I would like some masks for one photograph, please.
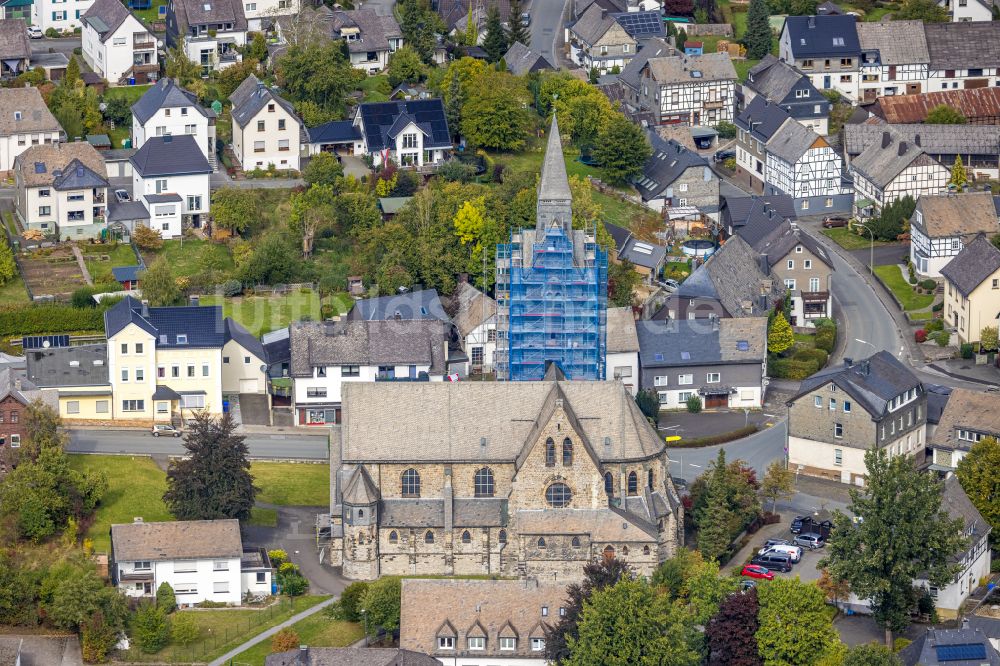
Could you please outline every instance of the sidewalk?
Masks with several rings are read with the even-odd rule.
[[[334,603],[338,599],[332,596],[331,598],[295,615],[287,620],[259,634],[218,658],[210,662],[209,666],[225,666],[229,661],[248,649],[261,642],[268,639],[282,629],[290,626],[320,611]]]
[[[976,365],[974,360],[958,359],[946,359],[932,362],[926,366],[953,378],[987,386],[1000,386],[1000,370],[991,365]]]

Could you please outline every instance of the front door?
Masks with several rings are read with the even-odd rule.
[[[831,85],[831,76],[829,75],[825,75],[823,81],[823,88],[826,89],[830,89]]]
[[[724,394],[720,395],[709,395],[705,396],[705,408],[723,408],[728,406],[728,396]]]

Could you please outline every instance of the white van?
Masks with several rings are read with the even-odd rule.
[[[762,555],[775,552],[787,554],[793,563],[797,563],[800,561],[802,554],[802,549],[800,546],[792,545],[774,545],[760,549],[758,554]]]

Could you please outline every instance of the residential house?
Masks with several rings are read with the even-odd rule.
[[[514,42],[509,48],[503,58],[508,71],[516,76],[520,76],[540,71],[553,70],[553,67],[542,55],[535,52],[520,42]]]
[[[296,649],[269,654],[265,659],[264,666],[355,666],[362,664],[369,666],[440,666],[441,662],[432,657],[411,651],[397,648],[365,648],[346,647],[342,648],[312,647],[303,645]]]
[[[996,178],[998,173],[998,154],[1000,150],[1000,126],[986,125],[888,124],[847,124],[843,131],[843,142],[846,160],[851,160],[873,144],[881,141],[884,132],[888,131],[919,147],[929,156],[949,169],[960,156],[967,170],[976,180]]]
[[[143,84],[157,80],[159,73],[156,36],[119,0],[96,0],[82,17],[82,55],[88,66],[112,85]]]
[[[687,401],[696,396],[700,398],[705,408],[761,408],[764,399],[767,356],[767,317],[741,318],[679,319],[668,321],[645,320],[637,323],[641,372],[640,387],[656,392],[661,409],[673,410],[686,409]]]
[[[786,194],[792,197],[798,212],[805,215],[811,214],[850,211],[853,199],[850,188],[844,183],[842,159],[826,139],[818,135],[814,131],[792,119],[788,119],[775,131],[765,145],[766,160],[764,181],[766,194]]]
[[[221,306],[150,307],[127,295],[123,300],[105,312],[105,331],[108,341],[108,374],[114,399],[110,418],[120,421],[145,422],[177,422],[201,411],[214,415],[223,414],[223,401],[242,394],[262,394],[266,392],[266,355],[260,342],[232,319],[223,318]]]
[[[904,666],[951,666],[957,662],[966,660],[990,666],[1000,666],[1000,654],[994,646],[994,642],[980,627],[970,628],[968,619],[963,619],[961,628],[951,629],[929,629],[897,653]]]
[[[818,90],[835,90],[852,102],[857,101],[860,68],[861,50],[854,16],[828,14],[816,16],[788,16],[785,20],[779,40],[779,59],[793,66],[807,76]]]
[[[911,236],[910,259],[919,275],[934,278],[941,277],[943,268],[980,234],[984,234],[988,237],[1000,232],[997,210],[990,192],[969,192],[929,195],[921,196],[917,201],[916,208],[911,220]]]
[[[619,381],[568,381],[553,363],[542,381],[400,383],[396,382],[352,382],[343,387],[343,427],[331,429],[331,502],[329,538],[321,537],[319,545],[331,566],[340,566],[348,579],[373,579],[383,575],[478,575],[545,579],[555,584],[581,580],[584,565],[598,557],[621,553],[640,575],[648,575],[682,546],[683,509],[670,478],[666,446]],[[403,449],[384,446],[389,440],[407,443]]]
[[[293,405],[298,425],[328,425],[341,423],[341,407],[346,384],[358,382],[393,381],[401,382],[442,381],[448,373],[448,348],[450,325],[441,321],[429,320],[361,320],[329,322],[296,322],[290,326],[291,363],[290,374],[293,380]]]
[[[30,66],[31,50],[27,34],[27,24],[25,19],[0,19],[0,80],[7,80],[12,79],[29,70]]]
[[[773,104],[782,108],[790,117],[821,135],[828,134],[828,119],[832,105],[816,88],[808,77],[791,65],[769,54],[749,70],[748,77],[743,86],[744,104],[749,103],[759,96]]]
[[[983,21],[993,21],[993,3],[989,0],[958,0],[937,0],[937,5],[944,8],[948,11],[953,22]]]
[[[791,309],[789,322],[792,326],[811,327],[818,318],[832,318],[832,279],[834,268],[828,252],[808,234],[800,232],[798,226],[785,219],[758,215],[751,223],[741,227],[737,232],[760,255],[770,274],[784,286],[791,299]]]
[[[300,160],[302,124],[292,105],[258,79],[251,73],[229,97],[232,103],[231,116],[233,121],[232,142],[233,149],[244,170],[267,169],[272,165],[278,169],[298,171],[300,167]]]
[[[962,114],[970,125],[1000,125],[1000,87],[990,87],[935,91],[914,95],[900,96],[896,95],[877,98],[874,104],[868,107],[870,112],[891,124],[924,123],[929,112],[941,105],[949,106]]]
[[[642,110],[639,96],[642,89],[640,74],[649,59],[653,58],[678,55],[679,51],[662,39],[654,38],[646,41],[645,45],[626,65],[616,79],[599,87],[613,103],[621,101],[622,112],[639,121],[646,120],[646,124],[653,125],[651,109]]]
[[[4,113],[0,114],[0,173],[13,170],[15,158],[30,147],[35,145],[58,143],[63,132],[59,123],[48,109],[41,94],[37,88],[28,87],[24,88],[0,88],[0,108],[4,108]],[[0,21],[0,26],[5,25],[7,21]]]
[[[544,666],[549,663],[544,653],[546,634],[554,628],[566,614],[568,602],[564,585],[536,580],[426,580],[408,579],[402,583],[400,622],[400,646],[436,657],[439,664],[456,660],[467,666],[485,666],[501,663],[512,666]]]
[[[787,437],[788,468],[795,472],[856,485],[864,485],[866,473],[864,454],[874,448],[885,451],[890,455],[924,455],[927,400],[925,390],[916,375],[889,352],[883,350],[864,360],[845,359],[843,363],[825,368],[802,382],[799,390],[787,403],[789,409]]]
[[[243,3],[238,0],[171,0],[168,4],[166,40],[169,47],[174,48],[182,44],[188,58],[201,66],[203,75],[222,69],[242,60],[241,47],[246,46],[248,25]]]
[[[932,91],[964,88],[968,89],[996,86],[1000,69],[1000,24],[992,21],[930,23],[925,25],[926,39],[930,54],[929,80],[925,90]]]
[[[772,230],[784,221],[795,222],[797,218],[793,200],[788,195],[773,195],[771,196],[730,196],[724,197],[721,209],[721,223],[726,235],[731,236],[739,233],[744,226],[754,225],[758,228]]]
[[[192,135],[166,136],[149,138],[130,159],[133,169],[133,199],[144,204],[149,214],[150,226],[160,232],[164,238],[175,238],[181,235],[185,226],[200,228],[207,220],[210,204],[210,178],[212,169]]]
[[[371,155],[374,164],[377,168],[387,159],[404,168],[434,169],[450,157],[453,146],[442,99],[423,99],[362,104],[358,107],[353,122],[360,135],[360,141],[354,142],[353,155]]]
[[[363,138],[359,127],[355,124],[355,120],[343,120],[341,121],[331,121],[318,126],[306,129],[308,142],[306,151],[310,155],[315,155],[321,152],[329,152],[339,155],[352,155],[364,149]]]
[[[199,148],[212,166],[216,166],[216,115],[213,110],[201,106],[194,94],[180,87],[170,78],[163,78],[150,87],[131,107],[133,116],[131,136],[133,149],[140,149],[149,138],[171,135],[190,135],[194,137]]]
[[[667,249],[663,246],[637,239],[630,230],[604,221],[605,228],[611,236],[615,247],[609,247],[611,259],[617,262],[628,261],[632,263],[635,271],[644,277],[651,283],[657,279],[664,264]]]
[[[496,345],[497,305],[495,300],[469,283],[467,279],[460,279],[455,291],[445,305],[446,311],[457,330],[462,349],[469,358],[468,374],[494,374]]]
[[[58,412],[64,423],[75,423],[81,421],[112,421],[112,394],[108,371],[107,342],[80,345],[71,347],[65,336],[52,336],[46,339],[49,343],[48,347],[37,346],[25,350],[26,362],[26,379],[39,388],[47,400],[58,403]]]
[[[436,289],[405,290],[399,293],[357,300],[345,318],[352,321],[421,320],[437,320],[445,322],[451,321]]]
[[[59,408],[55,395],[44,393],[33,383],[25,377],[25,372],[11,367],[3,367],[0,371],[0,478],[12,467],[12,449],[20,448],[22,438],[26,436],[26,422],[27,408],[38,399],[47,402],[53,407]]]
[[[943,472],[952,472],[968,453],[974,444],[986,437],[1000,438],[1000,412],[997,408],[996,397],[991,393],[954,387],[940,417],[937,428],[927,444],[932,453],[931,469]]]
[[[919,94],[924,91],[927,84],[930,61],[930,55],[922,21],[918,20],[860,22],[855,25],[862,53],[858,100],[869,102],[880,96]]]
[[[739,236],[732,236],[681,284],[678,290],[668,297],[666,305],[654,315],[654,319],[683,319],[765,317],[774,304],[783,298],[784,287],[765,272],[761,265],[760,258],[750,245]]]
[[[994,246],[984,234],[969,243],[947,264],[940,271],[945,280],[943,317],[946,323],[955,330],[960,344],[978,342],[983,328],[989,326],[996,327],[1000,322],[1000,249]]]
[[[923,195],[933,195],[944,191],[950,176],[950,171],[927,154],[918,143],[910,141],[889,130],[883,130],[879,143],[872,143],[859,155],[850,162],[849,169],[853,178],[855,191],[853,207],[855,217],[867,218],[874,216],[884,207],[896,200],[909,195],[915,199]]]
[[[791,118],[784,108],[774,104],[766,97],[759,95],[751,98],[733,121],[737,128],[736,147],[736,181],[751,193],[764,194],[766,180],[767,153],[766,146],[771,137]]]
[[[393,15],[381,16],[373,9],[356,9],[352,10],[334,10],[331,25],[333,36],[346,42],[346,47],[352,66],[369,74],[375,74],[387,68],[391,54],[403,45],[403,32]]]
[[[634,312],[631,306],[607,309],[606,367],[614,380],[621,381],[629,393],[634,396],[638,392],[640,379],[639,366],[639,356],[640,348],[636,330],[637,325]]]
[[[48,236],[63,239],[96,238],[105,227],[104,218],[108,184],[104,163],[98,151],[85,141],[32,145],[14,159],[14,172],[16,189],[15,212],[24,228],[37,230]]]
[[[708,125],[713,127],[721,122],[732,122],[734,118],[737,76],[729,55],[725,53],[711,53],[701,56],[669,56],[649,58],[638,74],[638,107],[650,113],[654,124]]]
[[[665,37],[665,31],[661,15],[656,11],[610,12],[595,3],[584,10],[577,20],[566,31],[566,40],[570,48],[570,58],[578,65],[588,71],[595,70],[601,75],[612,73],[616,68],[619,72],[636,54],[645,40]]]
[[[61,33],[68,33],[82,27],[81,20],[83,15],[90,7],[94,0],[33,0],[31,4],[31,17],[30,24],[37,27],[44,32],[51,29]]]
[[[645,206],[660,213],[669,208],[691,206],[710,218],[717,219],[719,210],[719,193],[720,181],[705,158],[674,140],[665,140],[653,131],[647,132],[653,154],[644,163],[642,172],[634,183]]]
[[[111,582],[129,598],[153,598],[161,584],[166,583],[173,589],[178,607],[189,608],[204,602],[222,603],[239,607],[247,596],[270,596],[272,567],[264,549],[243,550],[239,521],[234,519],[204,520],[185,520],[169,522],[148,522],[136,517],[133,523],[113,524],[110,529],[111,547],[109,562]]]
[[[253,32],[262,32],[275,26],[280,18],[298,15],[302,6],[300,0],[243,0],[244,15],[247,21],[247,30]]]

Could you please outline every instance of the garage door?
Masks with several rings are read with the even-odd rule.
[[[258,391],[258,381],[255,377],[250,379],[240,379],[239,392],[242,393],[254,393]]]
[[[705,398],[705,408],[722,408],[728,406],[728,396],[724,394],[722,395],[707,395]]]

